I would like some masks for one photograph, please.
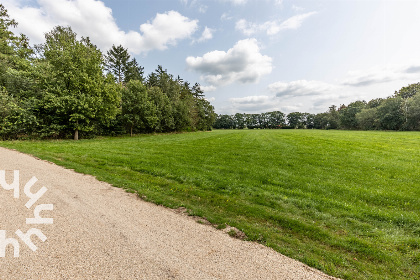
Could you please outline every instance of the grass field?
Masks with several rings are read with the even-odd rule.
[[[300,130],[219,130],[210,132],[153,135],[73,141],[52,141],[0,142],[0,146],[12,148],[81,172],[94,175],[99,179],[136,192],[146,200],[172,207],[186,207],[195,215],[199,215],[218,225],[228,224],[242,230],[248,238],[269,246],[282,253],[335,276],[347,279],[420,279],[420,132],[375,132]]]

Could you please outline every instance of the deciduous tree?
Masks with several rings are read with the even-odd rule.
[[[103,76],[103,65],[102,54],[96,46],[92,44],[88,38],[76,39],[76,33],[69,27],[58,26],[45,35],[46,42],[40,48],[44,67],[48,68],[48,78],[42,81],[42,88],[44,92],[42,99],[42,110],[46,117],[53,115],[45,125],[57,126],[61,129],[65,128],[73,130],[75,140],[79,139],[79,131],[92,131],[96,123],[114,118],[120,103],[120,93],[112,80]]]

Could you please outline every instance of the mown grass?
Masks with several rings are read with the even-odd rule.
[[[211,132],[153,135],[73,141],[30,141],[0,142],[0,146],[16,149],[96,177],[113,185],[134,191],[147,200],[173,208],[182,206],[190,209],[192,214],[204,217],[214,224],[227,224],[239,228],[252,240],[265,244],[284,254],[332,275],[346,279],[420,279],[420,132],[370,132],[302,130],[220,130]]]

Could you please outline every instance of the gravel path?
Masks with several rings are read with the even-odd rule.
[[[14,198],[14,189],[6,190],[0,186],[0,279],[334,279],[297,261],[293,260],[259,244],[235,239],[211,226],[200,224],[190,217],[179,214],[172,210],[143,201],[134,195],[97,180],[93,176],[82,175],[55,165],[18,152],[0,148],[0,170],[6,170],[7,183],[11,184],[13,180],[13,170],[20,170],[20,189],[19,198]],[[24,186],[34,176],[39,180],[29,189],[31,193],[36,193],[44,186],[49,190],[28,209],[25,204],[30,200],[24,191]],[[37,250],[33,252],[15,232],[19,229],[24,234],[32,228],[39,229],[47,239],[44,243],[36,235],[32,235],[31,239]],[[34,218],[34,208],[43,204],[53,204],[53,210],[42,210],[39,215],[43,218],[53,218],[53,224],[45,224],[48,220],[41,220],[42,224],[26,224],[26,218]],[[19,244],[19,257],[14,258],[13,245],[6,246],[5,257],[1,257],[2,245],[1,233],[5,231],[6,238],[14,238]]]

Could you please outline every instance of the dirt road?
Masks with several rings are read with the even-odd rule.
[[[207,225],[200,224],[191,218],[177,213],[172,210],[142,201],[134,195],[97,180],[93,176],[82,175],[55,165],[18,152],[0,148],[0,170],[6,170],[6,184],[0,184],[0,279],[334,279],[324,274],[261,245],[232,238],[226,234]],[[13,183],[14,170],[19,170],[19,188],[7,187]],[[36,224],[26,224],[28,218],[33,218],[38,210],[38,220],[28,220]],[[9,244],[4,251],[6,257],[1,257],[1,252],[7,240]],[[36,252],[30,249],[31,241],[36,248]],[[14,257],[15,249],[18,248],[19,257]],[[38,236],[32,233],[31,229],[37,229]],[[34,175],[39,181],[29,181]],[[46,187],[47,191],[42,195],[42,187]],[[20,236],[15,232],[20,230]]]

